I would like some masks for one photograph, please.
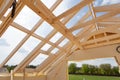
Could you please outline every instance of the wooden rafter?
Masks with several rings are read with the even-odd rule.
[[[84,23],[82,23],[78,25],[71,28],[70,31],[73,31],[86,26],[91,24],[95,24],[93,23],[98,22],[110,17],[114,16],[120,13],[119,9],[116,10],[112,11],[111,11],[101,16],[96,18],[97,19],[93,19]]]
[[[75,37],[72,35],[72,33],[69,32],[68,33],[66,27],[60,21],[51,21],[54,20],[55,17],[47,7],[45,7],[45,5],[43,5],[43,3],[38,0],[36,0],[37,2],[36,2],[38,4],[34,5],[29,2],[26,3],[26,1],[24,1],[31,9],[33,9],[37,14],[40,15],[42,18],[45,19],[48,23],[50,23],[55,29],[62,33],[64,36],[67,37],[68,39],[70,39],[71,42],[75,43],[79,48],[83,48],[80,45],[79,41],[75,40]],[[48,13],[48,14],[44,14],[44,13]],[[49,14],[49,17],[48,17],[48,14]],[[45,12],[45,11],[47,11]],[[42,14],[43,13],[43,14]],[[47,17],[46,16],[47,16]],[[50,18],[49,18],[50,17]]]
[[[118,9],[120,6],[119,2],[118,4],[107,5],[103,6],[95,7],[94,10],[96,12],[110,12],[112,10]]]
[[[23,27],[20,27],[20,25],[14,22],[12,24],[13,27],[18,28],[20,29],[18,30],[21,30],[26,33],[27,33],[29,34],[25,36],[25,37],[17,46],[10,54],[4,61],[1,65],[2,68],[3,64],[4,66],[6,62],[7,64],[7,62],[17,51],[25,42],[28,38],[33,34],[33,35],[35,38],[36,36],[37,35],[32,33],[34,33],[34,31],[45,21],[42,19],[40,20],[39,21],[36,25],[35,25],[31,31],[29,31]],[[50,10],[53,11],[55,8],[56,7],[58,6],[53,5],[55,6],[52,6]],[[61,1],[58,1],[54,4],[58,4],[57,5],[61,3]],[[43,40],[42,38],[41,40]],[[38,37],[37,36],[37,38],[38,38]]]
[[[10,12],[6,18],[5,18],[4,22],[2,22],[0,29],[0,36],[2,36],[2,34],[6,31],[9,26],[13,21],[15,17],[13,18],[12,19],[11,14]],[[16,8],[15,16],[19,15],[18,14],[24,6],[24,4],[23,3],[19,3]]]
[[[11,4],[12,6],[13,0],[9,0],[5,1],[4,0],[0,0],[0,20],[2,18],[5,13],[8,9],[9,7],[10,9]]]
[[[65,17],[69,15],[70,14],[74,13],[75,11],[79,10],[89,4],[93,1],[95,0],[84,0],[77,5],[65,12],[58,16],[57,17],[56,19],[60,19]]]

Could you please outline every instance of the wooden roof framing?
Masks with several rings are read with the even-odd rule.
[[[0,25],[0,34],[1,38],[2,36],[10,26],[11,26],[25,33],[26,33],[26,35],[17,45],[10,53],[0,65],[0,67],[3,67],[16,53],[25,43],[31,36],[41,41],[35,48],[36,49],[32,50],[22,62],[20,62],[14,70],[14,73],[19,72],[23,72],[27,65],[29,65],[39,54],[43,53],[42,54],[48,55],[48,57],[42,64],[37,67],[37,68],[33,70],[38,73],[47,73],[51,71],[54,67],[58,65],[59,62],[66,59],[66,56],[70,55],[77,50],[82,50],[89,49],[112,44],[120,43],[120,3],[108,5],[98,6],[94,6],[94,2],[98,0],[83,0],[79,3],[71,8],[62,13],[57,16],[52,12],[65,0],[56,0],[56,2],[49,8],[40,0],[18,0],[14,18],[11,17],[11,12],[6,16],[4,16],[7,11],[12,4],[13,0],[8,0],[8,4],[6,1],[0,0],[0,10],[1,8],[0,15],[0,19],[2,22]],[[27,6],[41,18],[34,26],[31,30],[30,30],[19,24],[15,22],[14,21],[14,20],[19,14],[24,7],[25,6]],[[44,23],[42,22],[46,22],[51,25],[54,29],[44,38],[41,36],[35,33],[35,31]],[[89,10],[85,12],[85,15],[82,15],[80,19],[71,27],[68,29],[66,25],[74,16],[85,7],[89,8],[87,9]],[[49,40],[58,32],[62,33],[62,37],[54,43]],[[46,51],[42,50],[41,48],[47,43],[51,45],[51,47]],[[63,47],[59,46],[60,43],[66,39],[68,39],[68,41]],[[57,54],[52,54],[52,50],[54,50],[54,48],[58,48],[58,52],[55,53]],[[100,16],[97,16],[97,13],[99,13],[101,12],[106,13]],[[81,31],[79,31],[74,36],[73,32],[79,30]],[[89,17],[93,17],[90,20]],[[2,4],[6,3],[6,5]]]

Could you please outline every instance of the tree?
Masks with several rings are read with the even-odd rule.
[[[71,63],[69,66],[69,73],[71,74],[75,74],[76,72],[76,70],[77,68],[75,63]]]
[[[11,65],[13,66],[6,65],[5,67],[7,68],[8,72],[12,72],[10,71],[12,70],[18,65]]]
[[[89,69],[89,73],[92,74],[96,74],[97,72],[97,67],[93,65],[88,65]]]
[[[111,73],[111,65],[109,64],[102,64],[100,65],[101,73],[105,75],[110,75]]]
[[[33,65],[29,65],[25,68],[30,68],[35,69],[37,67]]]
[[[86,74],[90,73],[89,72],[89,65],[87,64],[82,64],[82,72]]]
[[[112,74],[115,75],[119,75],[119,68],[116,66],[115,65],[112,69]]]

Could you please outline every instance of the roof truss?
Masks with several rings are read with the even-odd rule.
[[[31,36],[40,41],[42,41],[27,55],[28,56],[21,61],[14,70],[14,73],[24,71],[25,68],[40,54],[44,54],[48,56],[48,58],[40,65],[35,69],[33,71],[40,73],[47,73],[50,71],[60,62],[67,56],[71,55],[74,51],[78,50],[82,50],[92,48],[119,43],[120,43],[120,3],[108,5],[98,6],[94,6],[94,2],[98,0],[83,0],[69,9],[62,13],[57,16],[53,13],[58,6],[65,0],[56,0],[56,2],[49,8],[40,0],[18,0],[14,18],[11,18],[11,13],[10,11],[6,17],[5,14],[9,8],[12,4],[13,0],[8,0],[8,2],[6,1],[0,0],[0,9],[3,11],[0,11],[0,21],[3,21],[0,25],[0,36],[2,37],[10,26],[14,27],[15,28],[27,34],[25,36],[9,54],[1,64],[0,62],[0,67],[3,67],[17,52],[27,41]],[[16,17],[17,17],[24,7],[25,6],[27,6],[41,18],[34,26],[31,30],[28,29],[14,21]],[[39,29],[44,22],[48,23],[53,29],[45,38],[34,32]],[[88,11],[86,11],[84,15],[81,15],[81,17],[72,27],[68,28],[67,29],[67,25],[79,12],[80,11],[85,8],[86,6],[88,9]],[[62,36],[55,42],[51,42],[50,39],[55,36],[59,31]],[[41,49],[47,44],[51,46],[47,51]],[[65,39],[69,39],[67,40],[65,45],[59,46]],[[56,47],[58,50],[55,55],[52,52]],[[96,14],[100,13],[101,12],[106,13],[104,14],[99,16]],[[75,30],[77,32],[74,34]],[[6,3],[6,5],[2,4]],[[93,17],[90,19],[88,18]]]

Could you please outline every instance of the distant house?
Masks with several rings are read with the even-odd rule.
[[[5,68],[0,68],[0,73],[8,73],[8,70]]]

